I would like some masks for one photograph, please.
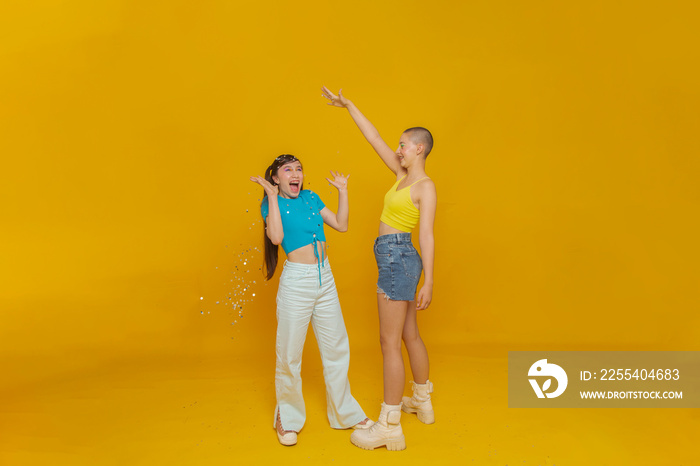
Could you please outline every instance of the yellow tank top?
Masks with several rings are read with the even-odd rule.
[[[384,223],[403,232],[411,232],[413,228],[417,225],[420,217],[419,210],[415,206],[411,200],[410,187],[428,177],[422,178],[411,184],[397,191],[398,184],[406,177],[399,178],[386,194],[384,200],[384,207],[380,219]]]

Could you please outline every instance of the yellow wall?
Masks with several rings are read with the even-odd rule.
[[[2,156],[0,255],[0,348],[6,389],[128,356],[180,352],[184,355],[244,353],[268,359],[273,351],[275,280],[264,285],[260,271],[262,236],[258,207],[261,190],[248,181],[280,153],[296,153],[304,162],[308,188],[316,190],[333,209],[338,201],[324,180],[329,168],[351,173],[351,230],[343,235],[327,230],[331,257],[353,346],[376,348],[375,275],[371,246],[377,227],[381,197],[393,180],[343,111],[326,107],[319,86],[342,87],[394,146],[404,127],[429,126],[437,141],[426,167],[438,186],[436,281],[433,306],[421,318],[427,342],[521,349],[698,349],[698,309],[699,105],[698,51],[693,11],[682,3],[654,7],[604,2],[431,2],[155,2],[6,2],[0,20],[0,149]],[[224,303],[242,282],[250,285],[240,318]]]

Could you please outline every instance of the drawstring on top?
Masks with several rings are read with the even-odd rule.
[[[323,261],[323,251],[321,248],[321,253],[319,258],[319,251],[318,253],[319,245],[319,241],[316,237],[316,235],[313,236],[313,242],[312,240],[314,250],[314,254],[317,260],[318,267],[319,281],[319,286],[323,285],[322,284],[321,277],[321,264]]]

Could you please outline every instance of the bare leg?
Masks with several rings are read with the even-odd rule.
[[[397,301],[387,300],[384,293],[377,293],[380,328],[380,340],[383,358],[384,402],[389,405],[397,405],[401,403],[405,380],[405,372],[402,354],[402,335],[408,307],[408,301]]]
[[[402,337],[408,353],[413,379],[417,384],[425,384],[429,376],[429,362],[427,350],[423,341],[419,333],[417,322],[417,311],[415,301],[409,301]]]

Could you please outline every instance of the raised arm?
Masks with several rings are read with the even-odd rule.
[[[435,186],[432,180],[427,180],[415,186],[420,189],[418,201],[419,201],[420,218],[419,222],[419,242],[423,267],[424,277],[424,283],[419,292],[416,298],[417,309],[422,310],[427,309],[432,300],[432,294],[434,279],[433,275],[435,250],[434,229],[434,225],[437,202],[437,196]]]
[[[271,242],[276,245],[281,244],[284,237],[284,233],[278,203],[278,187],[274,186],[262,177],[257,176],[255,177],[250,177],[250,180],[262,186],[267,195],[268,203],[268,217],[264,219],[266,224],[266,233]]]
[[[348,181],[350,175],[344,176],[342,173],[330,171],[334,178],[333,180],[326,178],[330,184],[337,188],[339,197],[338,204],[338,210],[337,214],[326,207],[323,208],[320,213],[325,223],[336,230],[342,232],[347,232],[349,225],[349,204],[347,187]]]
[[[348,99],[342,93],[342,88],[336,97],[326,86],[322,87],[323,96],[329,100],[329,105],[341,108],[346,108],[363,135],[383,161],[391,171],[398,175],[403,173],[403,169],[396,154],[382,138],[378,131],[365,115]]]

